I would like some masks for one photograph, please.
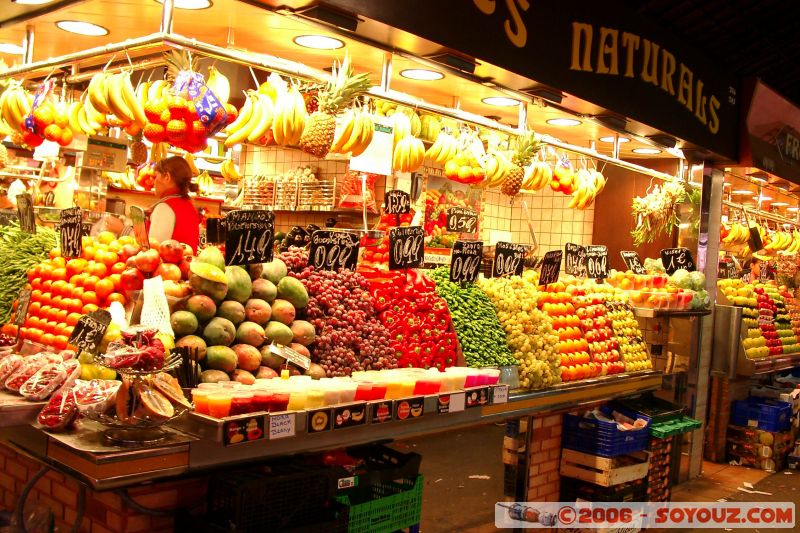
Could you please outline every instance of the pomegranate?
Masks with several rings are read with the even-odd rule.
[[[127,261],[131,257],[137,255],[141,251],[141,247],[137,244],[126,244],[122,249],[120,256],[121,261]]]
[[[125,291],[141,290],[143,287],[144,275],[136,268],[127,268],[121,275],[121,286]]]
[[[163,280],[180,281],[182,277],[182,272],[179,266],[168,262],[165,262],[160,264],[154,272],[154,276],[161,276]]]
[[[169,239],[162,242],[159,246],[158,251],[162,260],[167,263],[171,263],[176,264],[181,262],[185,254],[184,246],[176,240],[172,239]]]
[[[161,258],[158,251],[153,248],[148,250],[139,252],[134,259],[136,267],[143,272],[152,273],[156,270],[161,262]]]

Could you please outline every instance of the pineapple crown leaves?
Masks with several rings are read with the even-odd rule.
[[[514,153],[513,156],[514,161],[524,167],[528,165],[536,154],[543,146],[540,140],[536,138],[535,133],[531,131],[517,138],[513,148]]]
[[[318,94],[318,100],[319,110],[327,114],[336,115],[351,104],[356,98],[367,91],[371,86],[368,73],[355,74],[348,53],[341,64],[334,63],[330,79]]]
[[[192,55],[186,50],[170,50],[164,53],[164,58],[167,65],[167,79],[174,80],[181,71],[188,71],[197,72],[199,69],[199,62],[200,58],[196,55]]]

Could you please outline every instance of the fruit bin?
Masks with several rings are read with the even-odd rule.
[[[569,449],[605,457],[613,457],[643,450],[645,449],[649,434],[646,427],[640,430],[620,431],[617,427],[616,422],[607,422],[575,415],[566,414],[564,417],[562,446]]]
[[[652,424],[663,422],[681,417],[684,407],[672,403],[650,394],[637,397],[615,400],[611,405],[616,408],[618,407],[632,413],[637,413],[639,417],[648,420]]]
[[[748,399],[733,402],[730,424],[738,426],[752,427],[773,432],[782,431],[790,427],[792,412],[792,404],[785,402],[762,398],[748,398]]]
[[[388,533],[419,524],[421,515],[423,479],[423,475],[419,475],[415,478],[404,478],[394,481],[380,482],[359,486],[347,490],[343,495],[336,497],[338,501],[349,507],[349,518],[348,533]]]
[[[605,487],[609,487],[620,484],[640,479],[646,476],[649,468],[649,453],[642,451],[611,458],[598,456],[563,448],[560,466],[560,475],[584,481]]]
[[[579,499],[595,502],[639,502],[644,501],[647,493],[647,485],[645,480],[640,479],[608,487],[603,486],[567,477],[561,477],[561,495],[562,501],[569,502]]]

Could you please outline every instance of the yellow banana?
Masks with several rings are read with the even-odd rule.
[[[147,100],[156,100],[162,98],[169,85],[167,81],[163,80],[156,80],[148,87],[147,94]]]
[[[351,147],[355,138],[360,138],[360,129],[357,136],[353,134],[358,124],[358,115],[351,109],[347,110],[342,118],[342,126],[337,135],[336,135],[329,151],[332,153],[346,153],[350,150],[344,150],[345,143]]]
[[[129,108],[123,94],[124,90],[123,73],[119,73],[109,76],[105,84],[107,88],[107,104],[112,114],[116,116],[120,121],[127,122],[133,122],[134,118],[133,112]]]
[[[440,133],[436,138],[432,145],[426,152],[425,156],[433,161],[436,161],[443,149],[445,133]]]
[[[105,114],[111,113],[112,111],[108,105],[105,86],[108,75],[104,72],[99,72],[93,76],[87,89],[89,100],[94,108],[99,112]]]
[[[260,109],[260,117],[258,123],[254,126],[253,130],[249,133],[247,138],[248,142],[254,143],[263,137],[272,125],[274,108],[272,101],[269,97],[258,92],[255,96],[256,101],[255,103]]]
[[[225,128],[224,133],[231,134],[239,129],[250,120],[253,112],[253,102],[249,95],[246,95],[245,102],[240,110],[236,120]]]
[[[251,103],[252,111],[249,120],[238,129],[232,132],[225,141],[223,145],[227,148],[230,148],[235,145],[243,142],[247,140],[248,136],[254,129],[261,119],[263,114],[266,110],[259,106],[256,98],[252,93],[248,93],[248,99]]]
[[[121,90],[123,100],[128,109],[132,114],[134,122],[142,129],[148,123],[144,111],[144,107],[136,96],[131,80],[131,76],[130,72],[123,72],[117,75],[119,78],[118,85]]]
[[[286,107],[286,98],[278,97],[275,103],[275,112],[272,127],[273,138],[276,144],[283,145],[286,136],[284,128],[285,120],[285,116],[287,112]]]

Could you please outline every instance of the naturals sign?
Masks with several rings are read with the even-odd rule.
[[[573,16],[563,3],[526,0],[403,0],[401,9],[397,8],[398,2],[379,2],[372,0],[325,0],[329,4],[406,31],[546,85],[573,95],[727,157],[736,158],[738,146],[738,123],[737,80],[704,59],[701,54],[686,47],[676,36],[666,32],[653,21],[632,12],[628,3],[616,1],[580,3],[580,17]],[[452,20],[455,15],[458,24],[442,24],[441,20]]]

